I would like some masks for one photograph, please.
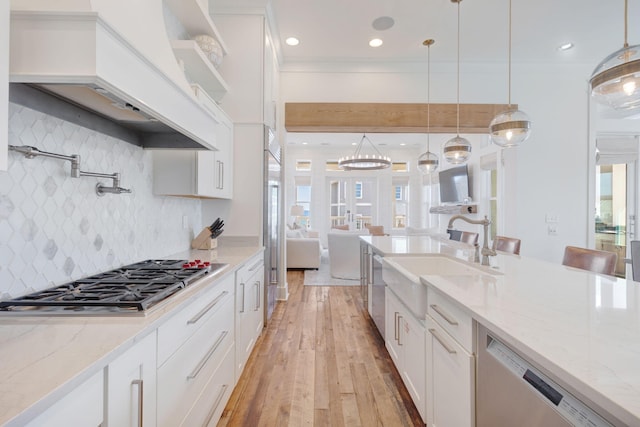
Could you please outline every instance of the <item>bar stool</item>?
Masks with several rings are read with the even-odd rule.
[[[520,239],[502,236],[495,236],[492,247],[493,251],[499,251],[519,255],[520,253],[521,240]]]
[[[571,246],[566,246],[562,264],[568,266],[590,271],[601,274],[614,275],[617,259],[617,255],[616,253]]]

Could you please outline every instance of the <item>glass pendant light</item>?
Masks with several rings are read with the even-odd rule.
[[[460,137],[459,132],[460,110],[460,99],[459,95],[460,79],[460,2],[463,0],[451,0],[452,3],[458,3],[457,20],[457,136],[451,139],[444,144],[443,151],[443,155],[447,162],[453,164],[462,164],[466,162],[471,155],[471,144],[467,139]]]
[[[518,146],[530,136],[531,132],[531,123],[528,117],[524,112],[512,108],[511,99],[511,77],[512,25],[511,0],[509,0],[509,31],[508,76],[508,109],[495,116],[490,123],[489,128],[489,133],[491,141],[498,146],[506,148]]]
[[[627,40],[628,0],[625,0],[624,9],[624,43],[623,48],[606,57],[595,69],[590,80],[590,84],[593,98],[598,102],[618,110],[629,110],[640,106],[640,45],[629,46]]]
[[[422,44],[428,48],[427,74],[427,151],[419,156],[418,161],[418,170],[424,174],[429,174],[433,172],[438,168],[439,162],[437,155],[434,153],[430,152],[430,47],[436,42],[432,39],[427,39]]]

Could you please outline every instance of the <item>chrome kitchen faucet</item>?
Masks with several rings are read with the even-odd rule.
[[[483,246],[481,250],[482,260],[481,265],[488,266],[490,265],[489,260],[489,256],[496,256],[496,252],[492,249],[488,247],[488,228],[491,222],[486,215],[483,220],[474,220],[470,219],[463,215],[453,215],[449,221],[447,229],[451,229],[455,220],[460,219],[471,224],[483,225]],[[477,257],[473,262],[478,262]]]

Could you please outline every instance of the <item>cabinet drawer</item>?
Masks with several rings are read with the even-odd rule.
[[[430,288],[428,290],[428,314],[464,348],[470,353],[473,353],[473,323],[471,315],[466,312],[450,299],[437,291]]]
[[[158,395],[157,399],[158,411],[158,426],[176,426],[180,424],[207,383],[212,374],[220,365],[228,350],[233,349],[234,341],[234,331],[233,304],[229,299],[218,311],[215,315],[210,317],[166,362],[158,371]]]
[[[263,257],[263,253],[261,253],[254,257],[249,260],[241,267],[237,270],[236,275],[236,283],[247,283],[251,281],[253,275],[259,270],[263,267],[264,262]]]
[[[209,380],[181,425],[186,427],[191,426],[216,426],[220,418],[234,387],[234,353],[232,348],[230,348],[219,367]]]
[[[181,310],[170,319],[158,328],[158,366],[162,366],[171,355],[212,316],[228,301],[232,301],[234,291],[233,280],[233,276],[230,275],[213,284],[196,299],[193,303]]]

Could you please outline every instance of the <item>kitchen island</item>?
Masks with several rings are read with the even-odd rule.
[[[556,382],[563,384],[597,412],[604,415],[616,425],[640,425],[640,308],[640,284],[613,277],[600,275],[556,264],[508,254],[499,254],[491,259],[491,272],[475,263],[477,274],[465,273],[440,275],[420,274],[420,280],[429,292],[429,304],[433,304],[432,297],[437,297],[473,320],[473,337],[479,324],[491,331],[492,335],[525,357]],[[428,237],[367,237],[362,238],[374,251],[387,257],[422,255],[453,259],[469,265],[471,249],[466,251],[441,240]]]
[[[150,363],[159,365],[165,360],[171,360],[173,343],[166,343],[167,355],[156,354],[155,333],[177,315],[195,304],[205,304],[203,299],[211,296],[224,286],[224,319],[228,318],[233,329],[234,295],[234,275],[248,260],[262,257],[263,248],[255,245],[233,245],[227,246],[223,244],[213,251],[192,250],[170,255],[171,259],[197,259],[229,265],[215,274],[207,275],[153,307],[148,313],[140,315],[92,316],[39,316],[4,314],[0,319],[0,425],[15,426],[25,426],[75,390],[89,383],[87,390],[96,392],[96,401],[103,395],[102,387],[89,387],[92,383],[99,385],[104,378],[118,371],[114,362],[129,354],[138,344],[146,344],[150,335],[154,339],[148,343],[152,351]],[[203,320],[194,327],[204,330],[208,315],[214,320],[214,309],[197,313]],[[155,366],[145,366],[146,374],[153,372],[153,380],[146,387],[155,389]],[[233,333],[231,333],[228,353],[233,362]],[[145,425],[156,419],[153,407],[154,415],[147,414]],[[86,410],[78,401],[78,413]],[[102,400],[96,402],[101,416]],[[162,340],[158,337],[158,349],[161,349]],[[231,363],[230,374],[234,377],[233,363]],[[201,319],[194,317],[192,324]]]

